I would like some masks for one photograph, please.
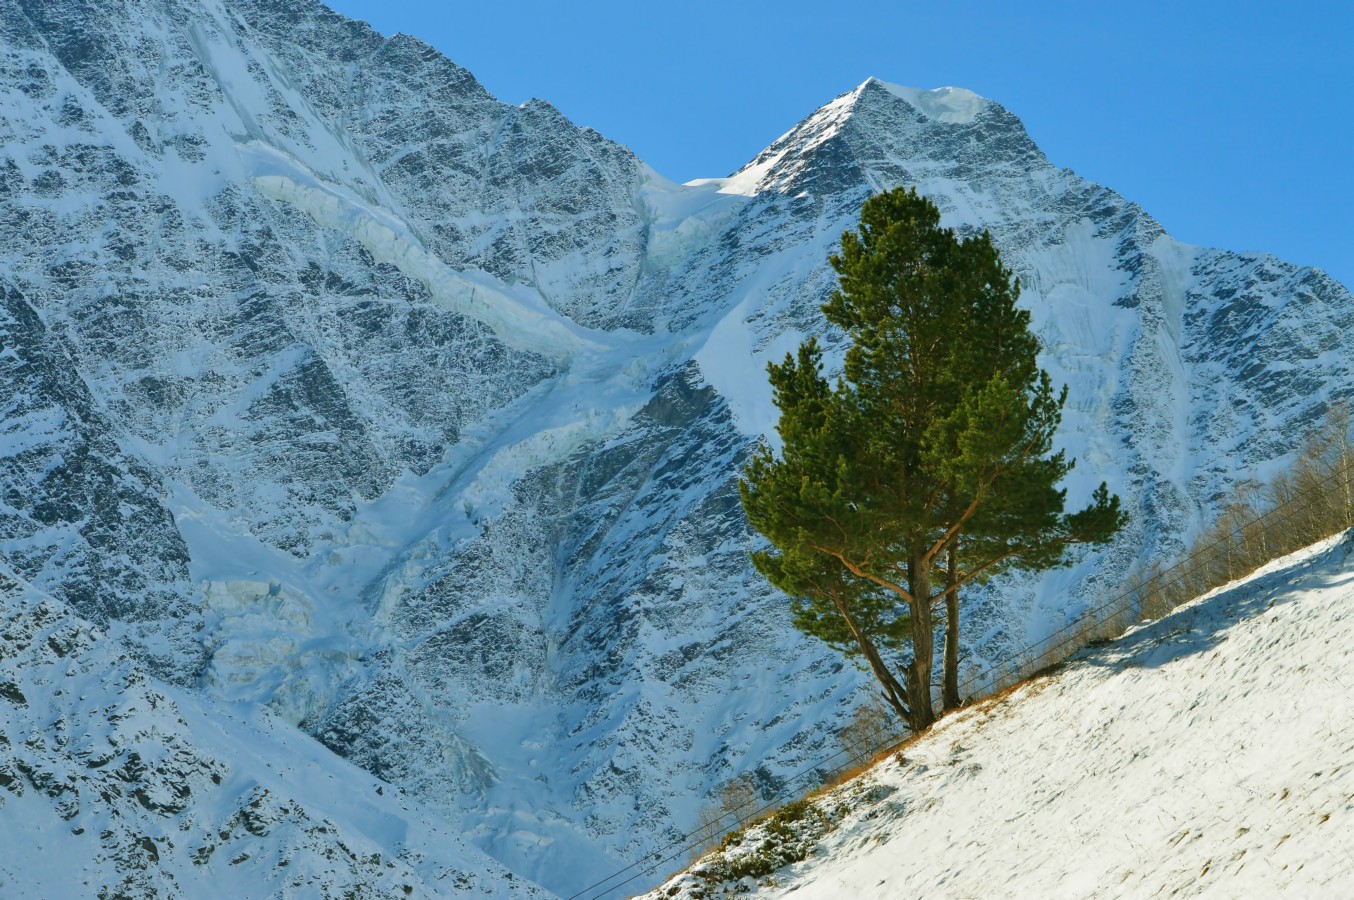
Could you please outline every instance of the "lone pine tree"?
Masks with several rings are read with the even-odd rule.
[[[958,589],[1007,570],[1038,570],[1063,564],[1070,544],[1106,542],[1124,523],[1118,500],[1102,483],[1084,509],[1069,515],[1059,483],[1074,464],[1051,447],[1066,398],[1037,365],[1038,339],[1029,329],[1029,313],[1017,307],[1018,287],[986,234],[964,240],[939,225],[939,210],[913,190],[897,189],[866,201],[858,231],[843,233],[840,254],[829,258],[840,282],[822,312],[850,339],[842,375],[832,384],[823,373],[822,352],[814,338],[768,370],[780,419],[781,451],[763,447],[749,462],[739,489],[749,521],[773,546],[752,556],[756,569],[792,598],[795,626],[868,663],[890,705],[918,732],[935,721],[931,694],[936,606],[948,599],[951,633],[945,666],[957,673]],[[911,651],[901,684],[880,651],[898,657]],[[957,703],[957,677],[947,678],[946,703]]]

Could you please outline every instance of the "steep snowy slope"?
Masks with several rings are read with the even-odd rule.
[[[801,898],[1030,896],[1051,898],[1103,896],[1332,897],[1354,893],[1354,737],[1350,689],[1354,684],[1354,533],[1347,533],[1272,564],[1146,625],[995,702],[956,714],[894,759],[815,802],[826,810],[844,803],[844,815],[805,860],[762,879],[752,894]],[[700,877],[700,867],[647,896],[689,898],[721,895],[727,886]],[[752,851],[765,836],[756,828],[730,855]]]
[[[1009,111],[958,88],[919,92],[872,80],[826,105],[731,178],[675,186],[593,131],[577,128],[543,102],[501,105],[462,69],[411,37],[384,38],[310,0],[0,0],[0,279],[4,292],[0,452],[0,548],[18,576],[124,642],[151,673],[223,701],[263,704],[349,761],[431,803],[513,870],[566,894],[690,826],[710,790],[747,771],[768,791],[819,756],[859,696],[860,674],[788,628],[783,599],[752,574],[745,555],[755,544],[735,500],[739,465],[773,423],[762,365],[822,328],[818,305],[832,285],[826,257],[870,190],[911,182],[936,200],[956,227],[988,227],[1023,283],[1055,378],[1073,389],[1061,441],[1079,459],[1071,500],[1107,478],[1137,515],[1118,546],[1031,586],[998,585],[1002,606],[972,597],[966,641],[976,662],[1043,634],[1140,556],[1177,545],[1230,484],[1286,456],[1327,403],[1354,391],[1350,293],[1317,270],[1176,244],[1134,205],[1047,162]]]

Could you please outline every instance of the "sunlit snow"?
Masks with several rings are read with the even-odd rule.
[[[728,884],[736,893],[797,898],[993,897],[1342,897],[1354,895],[1354,672],[1354,531],[1272,563],[1078,658],[1053,674],[1033,680],[1003,698],[947,717],[931,732],[851,785],[815,801],[828,807],[848,791],[871,798],[851,803],[845,817],[804,861],[775,872],[760,883]],[[687,876],[648,897],[720,896],[723,892],[691,893],[700,880]]]

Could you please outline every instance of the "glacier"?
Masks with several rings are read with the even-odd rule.
[[[453,853],[507,895],[506,872],[567,896],[690,828],[713,790],[744,773],[769,797],[791,773],[816,764],[869,688],[861,672],[789,629],[784,599],[751,573],[746,554],[758,544],[738,509],[736,474],[757,442],[777,439],[764,365],[816,334],[838,361],[842,336],[825,331],[818,308],[834,282],[826,258],[870,191],[915,184],[961,232],[988,229],[1020,281],[1054,381],[1071,386],[1059,444],[1080,461],[1068,484],[1071,503],[1106,479],[1134,516],[1116,544],[1034,581],[1005,581],[967,599],[964,642],[974,677],[1007,651],[1041,639],[1118,582],[1134,563],[1179,549],[1236,483],[1282,466],[1329,405],[1354,394],[1350,291],[1322,272],[1273,258],[1179,244],[1137,205],[1046,160],[1012,112],[961,87],[922,91],[871,79],[828,103],[732,175],[678,186],[596,131],[575,126],[545,101],[504,105],[438,51],[405,34],[387,38],[310,0],[3,0],[0,4],[0,215],[2,382],[0,549],[12,573],[16,611],[47,603],[100,633],[181,708],[242,709],[381,782],[468,841]],[[206,756],[246,769],[257,764],[191,731]],[[104,853],[86,836],[60,852],[92,860]],[[75,765],[60,747],[46,748],[49,769]],[[214,856],[204,864],[228,885],[234,871]]]

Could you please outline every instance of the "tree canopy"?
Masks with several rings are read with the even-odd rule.
[[[824,373],[822,349],[813,338],[769,370],[783,447],[759,449],[746,467],[740,493],[750,522],[773,546],[752,556],[757,570],[794,599],[794,622],[801,630],[868,661],[886,698],[916,731],[935,721],[931,692],[936,604],[965,584],[1012,569],[1037,570],[1062,564],[1070,544],[1107,542],[1123,522],[1117,499],[1102,484],[1084,509],[1068,514],[1060,482],[1074,464],[1051,448],[1066,396],[1037,365],[1039,341],[1030,329],[1030,313],[1016,305],[1020,291],[987,234],[963,239],[940,225],[939,210],[914,190],[897,189],[866,201],[858,230],[843,234],[840,253],[829,258],[840,282],[822,311],[849,338],[842,374],[832,383]],[[898,683],[879,649],[897,652],[911,647],[903,684]],[[937,591],[932,574],[944,554],[953,554],[952,573]]]

